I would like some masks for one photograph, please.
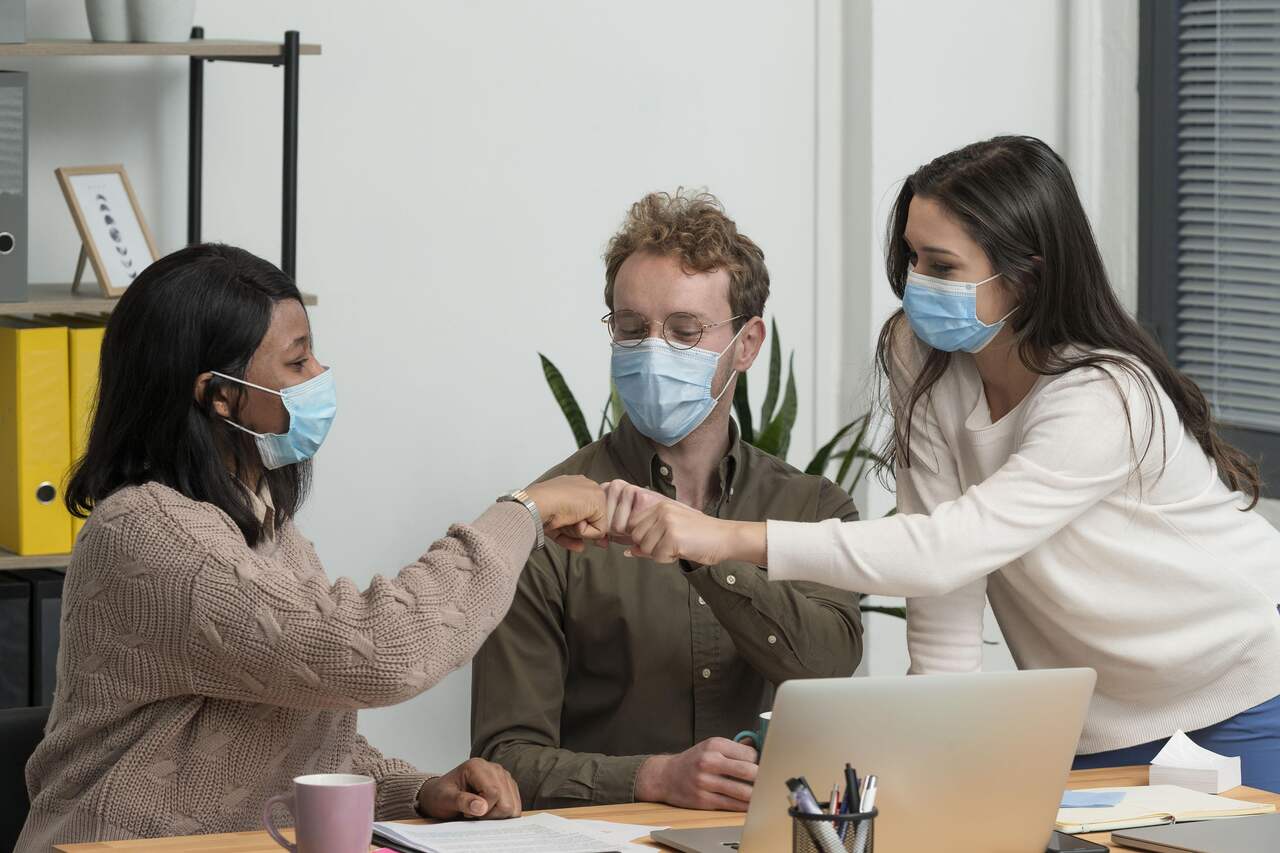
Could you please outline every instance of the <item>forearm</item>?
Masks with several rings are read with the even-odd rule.
[[[764,568],[768,567],[767,538],[767,522],[717,520],[719,524],[723,525],[724,551],[722,562],[737,561]]]
[[[194,693],[292,707],[345,708],[393,705],[421,692],[470,659],[507,609],[535,534],[526,509],[513,503],[493,507],[472,525],[457,525],[415,563],[392,578],[377,575],[365,591],[344,578],[330,586],[319,572],[303,578],[275,570],[250,553],[228,568],[210,559],[193,581],[186,653]]]
[[[525,807],[537,809],[636,802],[636,780],[639,769],[649,755],[611,756],[598,753],[581,753],[553,746],[514,741],[502,741],[487,747],[479,756],[504,766],[517,782]]]

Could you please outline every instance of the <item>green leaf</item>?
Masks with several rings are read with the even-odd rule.
[[[615,384],[610,380],[610,396],[602,411],[600,424],[596,439],[603,438],[606,433],[616,429],[625,411],[622,401]]]
[[[788,453],[793,429],[798,413],[798,399],[794,374],[794,353],[792,353],[790,359],[788,370],[788,379],[782,405],[777,416],[784,424],[781,436],[781,440],[778,457],[785,461]]]
[[[779,390],[782,360],[780,339],[775,318],[771,322],[771,346],[768,381],[765,398],[762,409],[760,422],[763,430],[771,423],[773,416]]]
[[[620,395],[615,384],[610,380],[610,395],[609,402],[611,413],[611,426],[616,428],[625,414],[625,407]]]
[[[794,373],[794,355],[792,353],[787,385],[782,404],[773,420],[769,422],[758,438],[756,446],[765,451],[785,461],[790,442],[792,429],[796,419],[798,407]]]
[[[546,381],[554,397],[569,425],[579,448],[591,443],[592,439],[580,407],[558,368],[545,356],[539,353]]]
[[[749,400],[747,373],[743,373],[739,375],[734,397],[733,404],[739,427],[741,439],[748,444],[754,445],[755,436]]]
[[[810,463],[805,469],[805,473],[815,475],[822,475],[825,471],[835,447],[853,427],[857,425],[860,419],[847,424],[835,433],[834,437],[819,449]]]
[[[602,410],[600,421],[596,437],[598,439],[603,438],[607,430],[611,431],[614,426],[610,418],[610,408],[607,402]]]
[[[843,488],[845,480],[856,456],[856,452],[860,450],[870,424],[870,417],[868,413],[860,418],[861,426],[847,450],[836,456],[844,456],[834,482]],[[846,488],[846,491],[852,491],[852,488]],[[858,478],[854,478],[856,483]]]

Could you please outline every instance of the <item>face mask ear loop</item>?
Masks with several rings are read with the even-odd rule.
[[[234,377],[215,371],[208,371],[213,375],[259,390],[282,397],[283,399],[283,394],[279,391],[271,389]]]
[[[220,372],[211,370],[210,373],[215,376],[269,393],[279,396],[283,399],[283,395],[279,392]],[[222,418],[225,422],[247,434],[257,438],[263,437],[265,434],[257,433],[227,418]]]
[[[996,321],[990,324],[984,323],[979,319],[978,322],[982,324],[987,329],[1005,322],[1017,310],[1018,306],[1016,304],[1010,311]],[[1002,274],[998,273],[974,285],[975,289],[979,286],[1002,276]]]
[[[740,371],[734,369],[722,388],[721,392],[714,397],[714,402],[718,403],[734,380]],[[721,351],[720,358],[732,348],[743,331],[745,331],[746,325],[745,323],[742,328],[736,333],[724,350]]]
[[[247,434],[257,438],[261,437],[266,434],[259,434],[227,418],[223,418],[224,422]]]

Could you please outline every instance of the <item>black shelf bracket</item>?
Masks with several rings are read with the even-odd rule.
[[[299,31],[285,32],[280,55],[276,56],[191,57],[189,87],[188,218],[187,240],[189,245],[201,242],[202,220],[204,65],[215,61],[270,65],[284,69],[283,102],[282,235],[280,268],[296,282],[297,234],[298,141],[299,82],[301,43]],[[193,27],[191,36],[193,40],[204,39],[203,27]]]

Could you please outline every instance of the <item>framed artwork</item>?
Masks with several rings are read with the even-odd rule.
[[[158,258],[153,236],[143,216],[124,167],[116,165],[57,168],[55,172],[75,222],[82,244],[72,290],[78,290],[86,260],[91,264],[104,296],[119,297],[141,272]]]

